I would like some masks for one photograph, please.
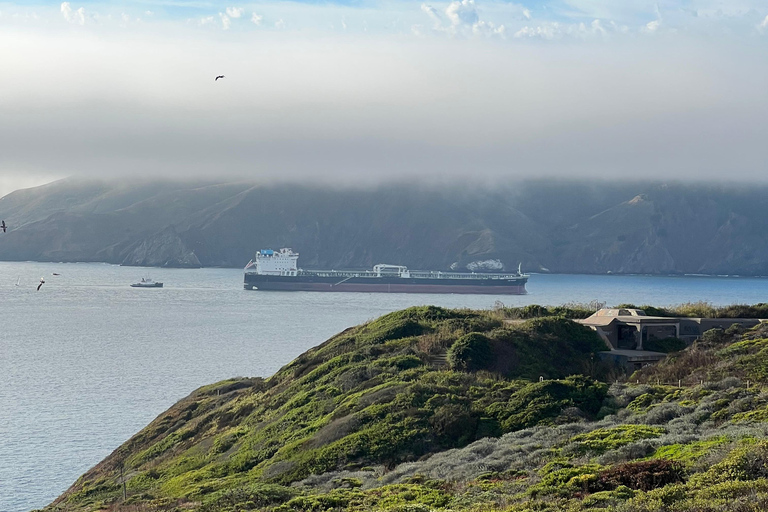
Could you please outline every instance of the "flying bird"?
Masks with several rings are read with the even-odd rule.
[[[45,282],[43,278],[41,276],[39,285],[37,287],[37,291],[39,291],[41,287]]]
[[[221,78],[225,78],[225,76],[224,75],[220,75],[215,77],[215,81],[216,81]]]
[[[0,225],[0,229],[5,233],[7,229],[7,227],[4,220],[2,220],[2,223]]]

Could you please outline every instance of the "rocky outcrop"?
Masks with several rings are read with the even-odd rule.
[[[138,242],[127,250],[121,264],[129,266],[173,267],[177,268],[198,268],[202,266],[194,251],[189,249],[173,227]]]

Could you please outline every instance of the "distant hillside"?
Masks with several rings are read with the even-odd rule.
[[[596,362],[595,352],[605,348],[594,332],[565,318],[585,312],[559,307],[559,315],[507,322],[506,317],[554,313],[541,307],[491,311],[448,310],[426,306],[393,313],[341,333],[298,357],[270,378],[233,379],[202,387],[169,409],[80,478],[45,512],[145,511],[264,512],[366,511],[413,512],[451,511],[534,512],[586,511],[637,512],[757,512],[768,508],[768,397],[765,387],[768,327],[707,332],[704,341],[670,356],[660,366],[641,370],[620,385],[617,370]]]
[[[675,184],[531,182],[493,188],[391,185],[359,190],[291,185],[263,185],[241,182],[108,182],[68,179],[40,187],[15,192],[0,199],[0,215],[11,228],[0,239],[0,260],[95,261],[132,265],[198,267],[203,266],[243,267],[257,249],[289,246],[301,253],[300,265],[307,268],[368,268],[377,263],[394,263],[422,269],[512,269],[522,262],[524,270],[570,273],[688,273],[768,275],[768,187],[745,188]]]

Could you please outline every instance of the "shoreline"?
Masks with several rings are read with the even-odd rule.
[[[668,273],[629,273],[606,271],[608,272],[545,272],[527,271],[526,274],[532,276],[588,276],[595,277],[606,276],[629,277],[668,277],[713,278],[735,279],[743,278],[766,279],[768,275],[754,274],[711,274],[678,272]],[[219,269],[241,269],[245,267],[235,266],[154,266],[128,265],[103,261],[65,261],[43,260],[0,260],[0,264],[5,263],[26,263],[49,264],[98,264],[117,267],[180,270]],[[345,268],[344,271],[364,271],[371,269],[355,268]],[[504,272],[483,272],[491,274]],[[444,272],[450,272],[447,268]]]

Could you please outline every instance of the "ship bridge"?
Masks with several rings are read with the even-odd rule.
[[[373,273],[378,277],[393,276],[405,278],[410,278],[410,273],[406,266],[401,266],[385,264],[378,264],[373,267]]]
[[[289,248],[283,248],[277,251],[269,249],[261,250],[256,253],[255,257],[245,268],[245,273],[252,273],[262,275],[289,276],[296,276],[298,271],[297,262],[299,254],[294,252]]]

